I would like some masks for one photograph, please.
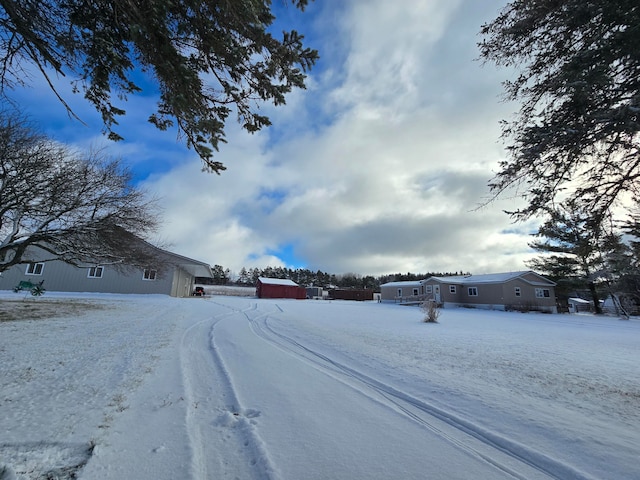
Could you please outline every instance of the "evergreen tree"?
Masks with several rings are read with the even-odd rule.
[[[251,283],[248,271],[245,267],[242,267],[239,273],[238,279],[238,283],[241,285],[247,285]]]
[[[596,225],[589,216],[570,202],[550,212],[550,218],[540,226],[535,236],[542,239],[529,244],[532,248],[545,254],[529,262],[528,266],[555,281],[562,287],[568,288],[586,284],[590,291],[596,313],[602,313],[596,286],[597,280],[601,278],[604,265],[602,253],[603,240],[600,230],[600,221]]]
[[[249,273],[251,280],[252,285],[256,285],[258,278],[262,276],[262,273],[260,269],[256,268],[249,269]]]
[[[215,265],[212,269],[213,276],[213,280],[214,284],[219,285],[223,285],[227,284],[228,280],[228,274],[229,270],[225,270],[221,265]]]
[[[268,31],[275,19],[270,0],[239,0],[220,2],[197,0],[140,0],[133,2],[102,0],[3,0],[0,5],[0,91],[25,83],[33,76],[24,67],[25,62],[32,64],[71,113],[70,108],[53,85],[52,76],[71,78],[75,91],[83,92],[85,98],[101,114],[108,137],[117,141],[122,136],[114,130],[118,117],[126,113],[113,99],[125,100],[127,96],[142,91],[138,81],[140,70],[158,87],[160,98],[156,111],[150,114],[149,121],[162,131],[175,124],[189,147],[194,149],[204,162],[207,169],[218,173],[226,167],[213,159],[213,151],[225,140],[224,125],[230,114],[235,114],[244,129],[252,133],[270,124],[269,119],[258,112],[259,102],[285,103],[285,95],[294,88],[305,88],[305,72],[317,61],[317,52],[304,46],[302,36],[295,31],[284,32],[280,41]],[[291,0],[296,7],[303,10],[309,0]]]
[[[549,205],[557,204],[558,194],[569,199],[597,224],[606,218],[611,207],[627,194],[637,192],[640,178],[640,59],[637,48],[640,43],[640,7],[636,0],[514,0],[507,4],[496,19],[482,26],[481,58],[498,65],[518,68],[519,75],[505,83],[506,99],[521,102],[519,114],[514,120],[503,124],[503,136],[508,144],[509,159],[501,163],[499,172],[489,186],[496,196],[513,186],[528,202],[527,207],[509,213],[520,219],[547,213]]]
[[[635,274],[640,274],[640,200],[636,200],[635,208],[630,217],[623,225],[623,230],[629,238],[628,244],[630,251],[629,266]]]

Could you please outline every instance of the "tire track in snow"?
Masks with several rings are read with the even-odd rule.
[[[263,480],[276,480],[278,476],[276,470],[270,461],[263,442],[256,433],[254,422],[260,412],[253,410],[244,410],[240,404],[229,372],[216,346],[215,329],[219,323],[243,312],[221,304],[209,303],[223,307],[229,311],[205,320],[200,321],[188,328],[183,334],[180,353],[186,405],[186,422],[192,450],[192,477],[197,480],[208,480],[212,478],[223,478]]]
[[[247,310],[244,314],[249,321],[254,333],[266,341],[311,363],[321,370],[355,389],[369,398],[375,400],[400,413],[433,432],[456,447],[469,453],[482,461],[519,480],[527,480],[533,475],[539,478],[586,480],[594,480],[593,477],[534,449],[482,427],[465,418],[459,416],[399,390],[349,366],[338,362],[328,356],[301,343],[295,339],[277,331],[269,320],[277,317],[277,312],[251,315]],[[275,305],[280,313],[283,309]]]

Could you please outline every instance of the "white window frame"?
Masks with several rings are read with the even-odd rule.
[[[426,285],[425,287],[427,295],[428,294],[434,293],[433,292],[433,286],[431,285]]]
[[[25,273],[25,275],[39,276],[43,274],[44,269],[45,265],[43,262],[34,262],[28,264]]]
[[[521,295],[521,287],[515,287],[514,292],[516,297],[520,297]]]
[[[546,288],[536,288],[535,291],[536,298],[550,298],[550,290]]]
[[[478,291],[477,287],[473,286],[475,287],[468,287],[468,294],[469,296],[473,296],[477,297],[478,295]]]
[[[456,294],[457,292],[456,285],[449,285],[449,290],[450,294]]]
[[[144,269],[143,272],[143,280],[148,281],[155,281],[157,278],[157,270],[153,269]]]
[[[89,267],[87,277],[89,278],[98,279],[103,277],[104,270],[103,266],[98,265],[96,266]]]
[[[402,290],[403,289],[399,288],[397,290],[397,297],[402,297]]]
[[[413,288],[413,296],[418,296],[419,294],[419,289],[417,288]]]

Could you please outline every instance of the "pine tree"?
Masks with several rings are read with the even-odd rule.
[[[605,220],[612,206],[636,193],[640,182],[640,56],[637,49],[640,44],[640,6],[636,0],[515,0],[507,4],[496,19],[482,26],[481,58],[500,66],[515,67],[518,74],[514,80],[504,82],[507,100],[522,102],[519,114],[513,121],[503,122],[503,136],[508,145],[509,159],[500,164],[500,171],[489,185],[496,197],[514,186],[529,203],[525,208],[510,212],[517,220],[547,213],[550,205],[558,204],[558,197],[568,198],[596,223]]]
[[[248,285],[251,283],[247,269],[244,267],[242,267],[239,273],[238,282],[239,284],[244,285]]]
[[[317,52],[303,45],[303,37],[294,30],[283,33],[279,41],[269,31],[275,19],[270,0],[239,0],[220,2],[194,1],[140,0],[133,2],[105,0],[4,0],[0,4],[0,89],[5,93],[12,87],[28,82],[32,76],[23,66],[28,62],[41,74],[73,116],[69,106],[53,85],[52,76],[70,78],[75,91],[84,93],[84,97],[101,114],[106,133],[114,141],[123,138],[115,129],[118,118],[127,112],[114,103],[142,90],[138,79],[143,77],[155,83],[160,95],[156,111],[150,112],[149,121],[162,131],[175,125],[189,147],[194,149],[204,162],[206,169],[218,173],[226,167],[213,159],[213,152],[225,138],[225,122],[234,113],[245,130],[255,132],[270,124],[269,118],[257,112],[261,102],[285,104],[285,95],[295,88],[305,88],[305,72],[311,68],[318,57]],[[291,0],[295,6],[303,11],[309,0]]]
[[[602,245],[602,237],[600,229],[600,223],[594,224],[590,216],[570,202],[550,212],[550,218],[540,226],[535,236],[541,239],[530,243],[532,248],[545,254],[531,261],[526,264],[531,268],[547,276],[567,288],[586,284],[590,291],[596,313],[602,313],[596,285],[604,265],[601,249]]]

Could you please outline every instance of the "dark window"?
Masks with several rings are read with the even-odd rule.
[[[153,269],[144,269],[143,275],[143,279],[145,280],[149,280],[151,281],[156,280],[157,271]]]
[[[29,275],[42,275],[44,267],[44,263],[30,263],[27,267],[26,274]]]
[[[535,290],[537,299],[538,298],[549,298],[550,296],[550,290],[548,289],[540,288],[536,288]]]
[[[88,278],[102,278],[103,272],[103,267],[101,266],[97,266],[93,267],[90,267],[88,273]]]

